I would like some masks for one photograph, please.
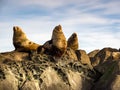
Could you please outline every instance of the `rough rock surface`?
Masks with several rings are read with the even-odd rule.
[[[96,81],[91,90],[120,90],[120,54],[119,50],[111,48],[104,48],[98,52],[93,58],[95,62],[94,61],[94,65],[92,62],[92,66],[93,64],[94,66],[93,65],[94,69],[101,73],[101,77]]]
[[[113,55],[112,54],[116,52],[120,52],[116,49],[110,48],[104,48],[98,52],[93,58],[92,61],[93,59],[92,63],[93,67],[99,71],[99,72],[104,73],[107,68],[107,67],[111,66],[112,61],[114,61]]]
[[[120,90],[120,60],[112,62],[110,66],[107,68],[105,72],[101,77],[96,83],[94,87],[93,86],[92,90]]]
[[[78,58],[79,62],[80,60],[82,64],[86,64],[91,68],[89,69],[93,69],[93,67],[92,67],[90,59],[85,50],[76,50],[76,54]]]
[[[88,56],[84,50],[79,50],[75,51],[69,48],[68,47],[66,51],[64,54],[61,58],[57,58],[53,57],[50,55],[42,54],[38,54],[35,52],[28,53],[26,52],[21,52],[13,51],[4,53],[0,53],[0,90],[120,90],[120,54],[119,50],[111,48],[104,48],[98,52],[94,55],[91,55],[95,62],[97,60],[100,62],[91,68],[90,60]]]
[[[88,53],[88,56],[92,58],[101,50],[97,49],[95,50],[94,50]]]
[[[0,90],[90,90],[93,84],[94,84],[95,78],[92,77],[97,77],[93,69],[92,71],[88,65],[83,65],[79,60],[78,62],[77,57],[75,51],[69,48],[68,48],[65,54],[60,58],[55,58],[50,55],[42,54],[44,55],[38,54],[35,52],[27,53],[23,52],[19,52],[15,51],[3,53],[0,54]]]
[[[97,49],[95,50],[94,50],[88,53],[88,55],[90,59],[92,65],[95,66],[92,64],[96,61],[94,61],[95,59],[94,58],[96,54],[101,50]]]

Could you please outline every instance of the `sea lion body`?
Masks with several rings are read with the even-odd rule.
[[[59,25],[55,27],[52,34],[52,40],[51,38],[52,42],[52,51],[51,51],[53,55],[58,56],[56,57],[61,57],[64,53],[65,52],[67,47],[67,43],[64,33],[63,34],[61,25]]]
[[[26,35],[22,30],[20,27],[16,26],[14,27],[13,28],[14,33],[13,36],[13,44],[15,48],[16,51],[33,51],[37,50],[37,49],[40,45],[33,42],[28,39],[27,39]]]
[[[43,53],[51,55],[57,57],[61,57],[64,53],[66,50],[67,46],[67,42],[63,32],[62,33],[62,29],[61,25],[59,25],[55,27],[52,33],[52,37],[51,40],[48,41],[43,44],[42,46],[38,47],[37,51],[39,52],[37,53]]]
[[[70,37],[67,42],[67,47],[69,47],[74,50],[78,50],[79,45],[78,42],[78,38],[76,33],[73,33]]]

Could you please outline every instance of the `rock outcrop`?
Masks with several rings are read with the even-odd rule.
[[[106,48],[105,48],[101,50],[95,55],[94,54],[92,58],[96,59],[99,55],[103,55],[103,57],[101,56],[102,63],[96,65],[91,68],[89,58],[84,50],[79,50],[75,51],[68,47],[65,53],[62,57],[58,59],[59,58],[56,59],[50,55],[44,54],[38,54],[35,52],[27,53],[29,52],[22,52],[14,51],[3,53],[0,54],[0,90],[63,90],[61,89],[68,90],[119,90],[120,88],[120,74],[120,56],[119,51],[115,51],[118,49]],[[102,52],[107,52],[105,51],[109,51],[109,52],[108,55],[105,53],[99,54]],[[108,59],[104,58],[108,57]]]
[[[23,46],[21,47],[16,47],[17,46],[21,45],[20,43],[15,43],[15,47],[15,51],[0,53],[0,90],[120,90],[120,50],[119,50],[112,48],[104,48],[101,50],[95,50],[87,54],[85,50],[78,49],[78,40],[77,35],[75,32],[66,42],[66,39],[63,33],[60,25],[54,28],[53,32],[52,39],[48,41],[43,45],[39,45],[34,43],[31,43],[37,45],[37,48],[26,50],[26,45],[22,45]],[[24,42],[23,38],[21,43],[26,43],[26,41]],[[15,34],[13,38],[16,38]],[[67,45],[68,43],[72,45]],[[20,35],[17,32],[18,36]],[[61,49],[61,45],[63,46]],[[22,48],[22,50],[18,50],[20,49]]]
[[[94,61],[95,59],[94,58],[96,54],[101,50],[97,49],[95,50],[94,50],[88,53],[88,55],[92,64],[96,61]],[[93,66],[94,66],[94,65],[93,64]]]
[[[106,66],[107,68],[104,73],[101,77],[96,83],[92,89],[93,90],[120,90],[120,58],[118,61],[114,61],[109,65],[111,66]]]
[[[91,70],[92,69],[94,68],[92,67],[90,59],[85,50],[76,50],[76,54],[78,58],[78,59],[81,63],[85,65],[85,64],[89,66]]]
[[[2,53],[0,55],[0,90],[90,90],[93,85],[95,80],[97,79],[97,75],[93,69],[91,65],[90,60],[88,56],[85,51],[81,50],[77,51],[78,47],[78,42],[77,35],[78,34],[74,33],[70,40],[73,42],[68,41],[71,45],[72,46],[67,46],[67,42],[63,32],[62,31],[62,27],[59,25],[54,28],[52,36],[52,39],[48,41],[43,45],[39,46],[38,48],[26,50],[26,46],[26,40],[29,41],[24,33],[21,29],[19,30],[19,28],[14,28],[14,31],[17,31],[13,36],[14,38],[13,43],[13,45],[16,40],[15,46],[15,50],[10,52]],[[19,42],[18,35],[23,44],[25,43],[25,45],[22,45],[21,42],[17,43],[17,39]],[[21,34],[26,37],[24,37],[22,37],[18,30],[24,34]],[[21,46],[16,48],[16,46]],[[22,50],[18,50],[21,49],[22,47]]]
[[[107,68],[107,67],[111,66],[112,61],[114,61],[115,56],[115,54],[113,59],[113,53],[115,53],[120,52],[116,49],[110,48],[104,48],[98,52],[93,58],[94,59],[90,59],[93,60],[92,63],[93,67],[99,71],[99,72],[104,73]]]
[[[43,54],[43,55],[38,54],[34,52],[30,53],[24,52],[19,52],[15,51],[11,52],[3,53],[0,54],[0,90],[64,90],[90,90],[91,87],[95,80],[93,77],[96,77],[96,73],[95,75],[94,71],[90,70],[88,65],[84,65],[80,62],[78,60],[74,60],[77,58],[74,56],[75,54],[75,52],[72,51],[71,52],[69,48],[68,50],[63,57],[62,57],[58,60],[56,60],[50,55]],[[70,58],[69,55],[72,55]],[[16,55],[13,54],[17,53],[16,54]],[[74,55],[72,54],[74,53]]]
[[[96,53],[96,55],[93,55],[95,56],[90,59],[93,60],[94,58],[94,62],[92,62],[93,68],[94,66],[94,69],[101,73],[101,76],[95,84],[92,89],[93,90],[120,90],[120,80],[119,82],[120,78],[120,74],[119,76],[120,72],[120,54],[119,50],[111,48],[103,48],[103,49]]]

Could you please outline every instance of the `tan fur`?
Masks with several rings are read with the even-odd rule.
[[[55,27],[53,31],[51,40],[48,41],[43,44],[42,46],[38,47],[37,51],[39,52],[37,53],[41,53],[42,55],[42,53],[49,54],[53,56],[60,57],[63,55],[66,50],[67,46],[67,42],[63,32],[62,33],[62,29],[61,25],[59,25]]]
[[[62,48],[66,48],[67,46],[67,42],[63,32],[62,33],[62,29],[61,25],[59,25],[55,27],[52,34],[52,44],[58,48],[61,49]]]
[[[53,55],[60,57],[63,55],[66,50],[67,46],[67,42],[63,32],[62,33],[62,29],[61,25],[59,25],[55,27],[52,34],[52,40],[51,38],[52,42],[52,48],[51,53],[52,51]]]
[[[73,33],[70,37],[67,42],[67,47],[69,47],[74,50],[78,50],[78,46],[79,46],[78,42],[78,38],[76,33]]]
[[[30,51],[37,50],[37,49],[40,45],[33,42],[28,39],[27,39],[26,35],[22,30],[20,27],[16,26],[14,27],[13,28],[14,33],[13,36],[13,44],[15,48],[15,50],[20,51]]]

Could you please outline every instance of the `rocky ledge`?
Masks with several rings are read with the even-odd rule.
[[[69,48],[67,48],[67,50],[64,55],[60,58],[55,58],[50,55],[42,54],[42,55],[35,52],[28,53],[26,52],[20,52],[14,51],[3,53],[0,54],[0,90],[119,90],[120,88],[120,52],[116,49],[109,48],[105,48],[101,50],[93,51],[87,55],[84,50],[77,50],[76,52]],[[90,61],[91,59],[91,64],[93,65],[90,65]],[[78,56],[80,57],[78,59],[77,55]]]
[[[75,33],[74,32],[67,42],[66,39],[62,31],[62,29],[60,25],[54,28],[53,32],[52,39],[48,41],[43,45],[36,44],[32,41],[28,40],[24,32],[18,27],[14,27],[14,31],[13,42],[15,49],[14,51],[8,52],[0,53],[0,90],[120,90],[120,50],[119,50],[112,48],[104,48],[100,50],[95,50],[87,54],[85,50],[78,49],[78,43],[77,34]],[[64,36],[64,38],[62,37],[60,36]],[[62,45],[63,47],[60,46]]]

